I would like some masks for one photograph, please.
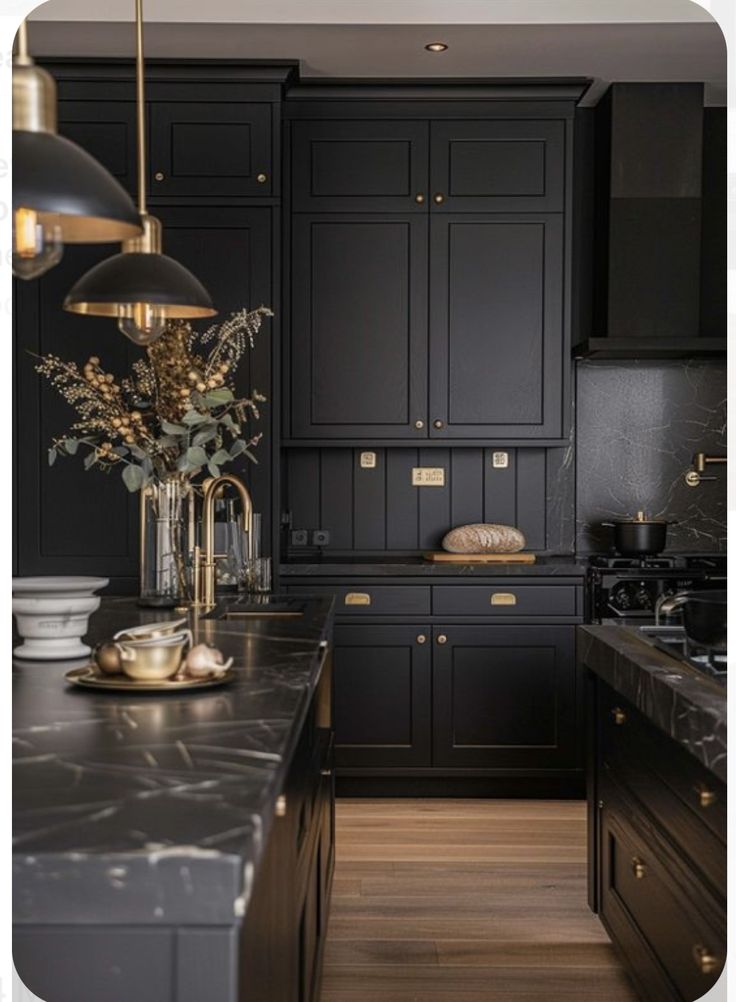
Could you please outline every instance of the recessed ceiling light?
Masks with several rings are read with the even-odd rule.
[[[448,44],[441,42],[433,42],[426,45],[425,48],[428,51],[435,53],[443,52],[448,49]]]

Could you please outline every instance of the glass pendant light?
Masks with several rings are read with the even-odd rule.
[[[136,76],[137,98],[138,196],[142,236],[124,240],[121,253],[97,264],[77,282],[68,294],[63,305],[65,310],[85,315],[116,317],[119,329],[138,346],[146,346],[154,342],[164,331],[167,321],[174,318],[189,319],[214,316],[216,312],[208,292],[193,274],[172,258],[162,253],[161,222],[147,213],[144,72],[142,0],[136,0]]]
[[[140,234],[141,223],[132,200],[110,173],[81,147],[57,134],[56,85],[49,73],[35,65],[28,53],[26,21],[19,26],[17,51],[13,58],[13,122],[12,145],[13,169],[13,214],[12,257],[14,274],[21,279],[36,278],[61,260],[64,242],[76,243],[113,242]]]

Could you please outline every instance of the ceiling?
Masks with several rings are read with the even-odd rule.
[[[312,0],[212,0],[205,4],[188,0],[146,0],[146,52],[150,56],[299,59],[303,77],[374,78],[410,78],[589,77],[596,80],[585,101],[594,104],[610,81],[705,81],[707,104],[725,104],[726,54],[722,32],[707,12],[692,0],[449,0]],[[50,0],[33,11],[30,29],[31,48],[36,55],[129,56],[133,54],[133,0]],[[444,41],[450,48],[436,55],[423,48],[430,41]]]

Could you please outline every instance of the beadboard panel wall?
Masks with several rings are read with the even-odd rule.
[[[538,552],[572,553],[574,544],[574,475],[571,449],[520,448],[507,450],[508,468],[493,468],[493,453],[499,449],[471,448],[405,448],[375,449],[375,468],[361,467],[362,448],[300,448],[284,452],[283,506],[291,515],[292,529],[328,529],[331,539],[325,550],[344,553],[407,552],[438,548],[445,533],[453,526],[474,522],[498,522],[517,526],[525,533],[528,549]],[[413,487],[411,470],[415,467],[441,467],[445,472],[445,486]]]

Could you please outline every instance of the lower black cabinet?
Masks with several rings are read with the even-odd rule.
[[[337,767],[380,768],[429,766],[431,762],[431,656],[430,630],[427,626],[344,625],[336,627],[334,647],[335,735]]]
[[[434,629],[433,656],[433,763],[438,766],[492,769],[539,769],[572,767],[576,762],[576,672],[574,652],[574,626],[491,626],[456,626]]]

